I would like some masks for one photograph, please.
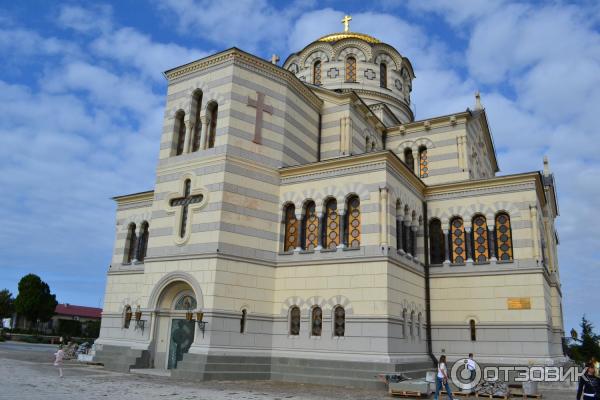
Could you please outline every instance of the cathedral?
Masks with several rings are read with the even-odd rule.
[[[421,374],[443,353],[452,361],[473,353],[479,362],[516,365],[557,363],[563,360],[562,298],[557,255],[558,238],[554,223],[558,213],[554,179],[545,159],[543,170],[498,176],[499,168],[488,119],[478,93],[473,107],[448,115],[416,120],[410,98],[415,75],[411,62],[396,49],[378,39],[349,29],[349,17],[344,17],[344,31],[320,37],[279,64],[278,56],[267,61],[235,47],[165,72],[167,95],[153,191],[116,196],[116,240],[107,277],[101,331],[95,358],[109,369],[124,371],[147,369],[184,380],[265,379],[362,386],[375,385],[374,373],[392,371]]]

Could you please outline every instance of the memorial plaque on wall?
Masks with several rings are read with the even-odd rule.
[[[531,309],[531,299],[529,298],[508,298],[507,301],[508,309],[511,310],[518,310]]]

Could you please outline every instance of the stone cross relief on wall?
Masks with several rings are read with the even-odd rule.
[[[263,113],[265,112],[273,115],[273,107],[265,104],[265,94],[257,91],[257,100],[253,100],[249,95],[247,105],[256,109],[255,132],[253,142],[257,144],[262,144],[262,135]]]

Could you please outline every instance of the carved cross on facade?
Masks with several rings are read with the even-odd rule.
[[[177,206],[181,206],[182,208],[180,226],[179,234],[182,239],[186,233],[188,214],[188,209],[190,204],[200,203],[203,199],[204,196],[202,194],[194,195],[190,195],[191,191],[191,182],[189,179],[184,182],[184,197],[175,198],[170,201],[170,204],[172,207]]]
[[[273,107],[265,104],[265,94],[257,91],[257,99],[255,100],[249,97],[247,105],[251,107],[255,107],[256,111],[255,132],[253,142],[257,144],[262,144],[262,134],[263,113],[265,112],[273,115]]]

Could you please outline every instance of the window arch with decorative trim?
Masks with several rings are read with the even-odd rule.
[[[312,308],[311,315],[311,336],[318,337],[320,337],[322,333],[322,328],[323,316],[321,307],[317,306],[316,306]]]
[[[334,321],[334,337],[345,337],[345,310],[340,304],[334,308],[333,317]]]
[[[513,253],[512,232],[510,218],[507,212],[501,212],[496,215],[495,222],[495,231],[496,241],[497,257],[499,261],[512,261],[514,256]]]
[[[430,264],[435,265],[439,265],[443,264],[445,256],[445,248],[444,243],[445,237],[442,228],[441,222],[438,218],[434,218],[430,221],[429,228],[429,236],[430,244],[429,248],[430,252]]]
[[[214,102],[209,103],[207,107],[208,127],[207,148],[214,148],[216,140],[216,134],[218,115],[218,103]]]
[[[186,128],[184,118],[185,120],[185,112],[181,110],[176,113],[175,118],[174,130],[175,142],[175,155],[179,155],[183,154],[184,149]]]
[[[300,332],[301,315],[300,308],[296,306],[292,306],[290,309],[289,324],[289,334],[292,336],[298,336]]]
[[[357,80],[357,64],[356,59],[354,56],[350,56],[346,58],[345,65],[345,81],[348,82],[356,82]]]
[[[284,210],[284,251],[292,251],[298,247],[299,234],[298,223],[295,212],[295,208],[294,204],[288,204]]]
[[[474,258],[475,263],[483,263],[489,260],[488,232],[487,223],[485,216],[481,215],[475,215],[472,221],[473,252]]]
[[[313,84],[317,85],[321,85],[322,83],[322,65],[320,60],[317,60],[313,65]]]
[[[346,238],[346,242],[349,248],[356,248],[360,247],[361,239],[361,222],[360,201],[359,196],[353,195],[348,197],[347,201],[346,210]]]
[[[428,152],[427,147],[423,146],[422,145],[419,149],[419,175],[421,178],[425,178],[429,176],[429,169]]]
[[[331,198],[326,202],[325,209],[326,214],[325,237],[325,248],[329,249],[333,249],[337,248],[340,244],[340,218],[337,205],[337,202],[335,198]]]
[[[200,145],[201,133],[202,125],[200,117],[202,102],[203,92],[199,89],[194,92],[192,98],[194,121],[194,125],[192,141],[192,152],[196,152],[200,149]]]
[[[387,65],[385,62],[381,62],[383,63],[380,63],[380,87],[385,88],[387,88]]]
[[[452,262],[456,264],[461,264],[465,263],[466,258],[466,238],[463,219],[459,217],[453,218],[450,224],[451,232],[452,258]]]
[[[304,240],[304,244],[303,248],[310,251],[314,250],[318,245],[319,220],[316,211],[316,206],[314,201],[308,201],[305,206],[302,228],[304,230],[303,235]]]
[[[138,261],[143,262],[146,256],[149,236],[149,223],[146,221],[144,221],[141,226],[140,232],[139,243],[137,253],[137,257],[136,257]]]
[[[407,147],[404,151],[404,161],[405,163],[412,172],[414,172],[414,159],[412,149]]]
[[[470,334],[470,340],[472,341],[476,341],[476,323],[474,319],[471,319],[469,322]]]
[[[137,242],[136,229],[136,224],[132,222],[129,224],[128,228],[126,241],[125,252],[124,263],[127,264],[132,263],[136,255],[136,246]]]

